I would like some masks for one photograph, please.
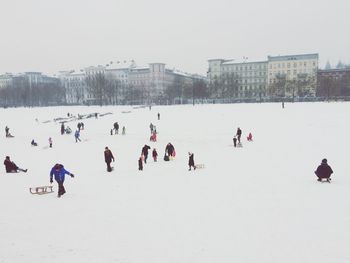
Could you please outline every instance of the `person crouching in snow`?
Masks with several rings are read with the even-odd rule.
[[[152,156],[154,160],[154,162],[157,162],[157,158],[158,154],[155,148],[154,148],[152,152]]]
[[[253,137],[251,133],[250,132],[247,138],[248,141],[253,141]]]
[[[328,182],[330,179],[330,177],[333,172],[332,168],[327,164],[327,159],[323,159],[321,163],[318,167],[315,173],[318,178],[317,180],[320,181],[322,181],[323,178],[327,179]]]
[[[34,138],[31,142],[31,145],[33,146],[37,146],[39,145],[35,142]]]
[[[55,164],[52,168],[50,172],[50,182],[52,185],[53,181],[53,175],[55,179],[55,180],[58,184],[58,197],[60,197],[64,194],[66,193],[65,189],[63,184],[65,179],[65,174],[67,174],[71,176],[73,179],[74,175],[73,174],[66,170],[62,164]]]
[[[6,173],[17,173],[19,171],[25,172],[26,174],[27,170],[28,169],[22,169],[18,167],[15,163],[11,161],[9,156],[6,156],[5,160],[4,161],[4,162]]]
[[[195,171],[196,167],[194,163],[194,154],[189,152],[188,155],[189,153],[189,159],[188,163],[189,167],[189,171],[191,171],[192,166],[193,167]]]

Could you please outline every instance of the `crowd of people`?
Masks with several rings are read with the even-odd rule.
[[[67,174],[74,178],[72,173],[66,170],[62,164],[55,164],[50,171],[50,183],[53,183],[53,176],[58,185],[58,197],[60,197],[66,193],[64,186],[65,175]],[[325,180],[329,183],[331,179],[330,177],[333,172],[332,168],[328,165],[327,160],[324,158],[315,172],[319,182]],[[6,156],[4,162],[6,173],[15,173],[22,172],[26,173],[27,169],[20,168],[11,160],[9,156]],[[147,164],[148,156],[151,146],[145,144],[141,150],[141,154],[138,160],[138,170],[142,171],[144,168],[144,164]],[[107,172],[111,172],[114,170],[110,163],[115,162],[115,158],[111,150],[106,145],[104,152],[104,159],[107,166]],[[176,153],[174,145],[170,142],[166,144],[163,161],[169,161],[174,160]],[[242,132],[241,128],[239,126],[233,138],[233,147],[243,147],[241,142]],[[151,134],[150,141],[156,143],[157,141],[157,133],[156,126],[151,122],[149,127]],[[194,170],[197,168],[195,164],[193,152],[188,152],[188,163],[189,171]],[[80,121],[77,125],[77,129],[74,134],[75,140],[77,142],[81,142],[80,135],[80,131],[84,129],[84,123]],[[61,125],[61,135],[67,134],[71,134],[70,128],[62,122]],[[111,135],[115,134],[119,134],[119,123],[115,121],[111,130]],[[156,148],[153,148],[152,153],[153,162],[157,162],[158,158],[158,153]],[[6,137],[13,137],[9,131],[9,127],[5,126],[5,133]],[[247,137],[246,136],[248,142],[253,142],[253,136],[250,131]],[[53,141],[50,136],[48,140],[50,149],[53,147]],[[38,144],[33,138],[30,145],[34,146],[38,146]],[[126,129],[124,125],[122,129],[122,134],[126,135]],[[160,120],[160,112],[157,115],[158,120]]]

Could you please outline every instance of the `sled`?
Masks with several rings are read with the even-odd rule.
[[[29,188],[31,194],[36,194],[41,195],[45,194],[52,193],[54,192],[52,188],[54,187],[52,186],[41,186],[37,187],[33,187]]]
[[[203,164],[196,164],[195,167],[197,169],[201,169],[205,168],[205,165]]]
[[[323,183],[326,182],[331,183],[331,178],[321,178],[316,180],[318,180],[318,181]]]

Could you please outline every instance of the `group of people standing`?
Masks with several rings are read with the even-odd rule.
[[[119,123],[117,122],[116,121],[113,125],[113,127],[110,131],[110,135],[113,135],[113,133],[115,134],[119,134]],[[126,129],[124,125],[122,128],[122,135],[125,135],[126,133]]]

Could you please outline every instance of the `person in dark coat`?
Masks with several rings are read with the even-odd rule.
[[[27,172],[27,169],[22,169],[18,167],[15,163],[11,161],[9,156],[6,156],[5,160],[4,161],[4,162],[6,173],[17,173],[18,171]]]
[[[170,143],[168,143],[165,150],[166,154],[170,157],[173,157],[174,155],[174,150],[175,152],[174,146]]]
[[[237,137],[238,143],[242,142],[240,140],[242,134],[242,130],[239,128],[238,127],[236,135]]]
[[[113,159],[113,163],[115,161],[114,157],[111,151],[108,147],[105,147],[104,155],[106,164],[107,164],[107,171],[110,172],[112,171],[112,166],[111,168],[110,164],[112,161]]]
[[[81,125],[80,121],[77,125],[78,130],[80,131],[81,129]]]
[[[188,155],[189,153],[189,159],[188,163],[189,167],[189,171],[191,171],[192,166],[193,167],[195,171],[196,167],[194,163],[194,154],[189,152]]]
[[[237,140],[236,136],[234,136],[233,141],[234,147],[238,146],[237,145]]]
[[[154,162],[157,162],[158,153],[157,152],[155,148],[154,148],[152,152],[152,156],[154,160]]]
[[[50,182],[52,185],[53,181],[53,175],[55,179],[55,180],[58,184],[58,197],[60,197],[64,194],[66,193],[65,189],[63,184],[65,179],[65,174],[67,174],[71,176],[73,179],[74,175],[73,174],[66,170],[62,164],[55,164],[52,168],[50,172]]]
[[[119,130],[119,126],[118,122],[115,122],[113,126],[114,126],[115,134],[118,134]]]
[[[61,134],[62,136],[65,132],[65,127],[63,122],[61,125]]]
[[[322,181],[323,178],[330,180],[330,177],[333,172],[332,168],[328,165],[327,160],[328,159],[323,159],[321,163],[318,167],[316,171],[315,172],[316,176],[318,177],[318,181]]]
[[[35,142],[34,138],[31,142],[31,145],[33,146],[37,146],[39,145]]]
[[[158,111],[157,118],[158,116],[158,120],[160,120],[160,113]]]
[[[5,136],[8,137],[9,137],[9,129],[7,125],[5,128]]]
[[[148,150],[152,149],[151,148],[151,147],[147,145],[144,145],[143,149],[142,147],[142,153],[141,153],[144,157],[144,161],[146,164],[148,155]]]
[[[143,163],[142,156],[141,156],[138,161],[138,168],[141,172],[143,169]]]

